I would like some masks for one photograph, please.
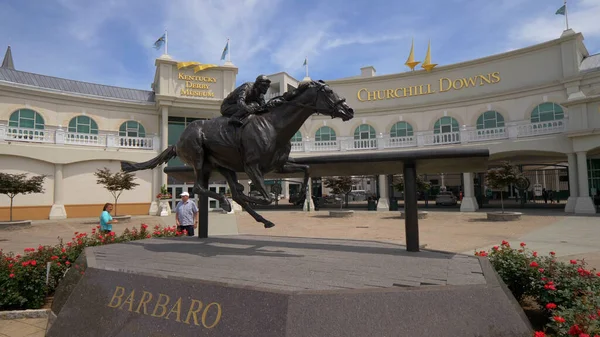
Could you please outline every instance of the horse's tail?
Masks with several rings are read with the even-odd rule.
[[[174,144],[169,147],[156,157],[148,161],[140,163],[132,163],[121,161],[121,167],[122,171],[127,172],[131,172],[141,170],[152,169],[161,164],[168,162],[172,158],[177,157],[176,148]]]

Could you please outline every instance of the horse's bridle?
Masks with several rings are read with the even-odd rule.
[[[334,102],[326,98],[327,109],[323,109],[317,108],[317,101],[318,103],[320,93],[322,92],[324,93],[326,85],[320,83],[320,87],[317,91],[317,94],[313,105],[304,104],[291,101],[285,101],[281,104],[289,104],[298,107],[311,109],[318,113],[324,113],[331,112],[333,118],[333,114],[339,105],[340,105],[346,101],[345,97],[341,99],[336,102]],[[282,96],[276,97],[272,99],[274,99]]]

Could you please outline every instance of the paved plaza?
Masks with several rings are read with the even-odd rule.
[[[521,210],[524,214],[519,222],[488,222],[484,211],[473,213],[462,213],[455,210],[430,209],[427,219],[419,220],[420,243],[424,248],[459,253],[473,254],[474,250],[488,249],[506,239],[516,246],[522,241],[527,243],[527,247],[544,254],[550,251],[555,251],[560,260],[585,258],[590,267],[600,269],[600,247],[597,243],[600,236],[600,216],[572,216],[558,210]],[[356,211],[353,218],[330,218],[327,211],[310,212],[269,210],[259,213],[277,225],[271,229],[264,229],[262,224],[256,222],[246,213],[226,214],[214,213],[210,215],[211,227],[210,232],[216,234],[244,234],[301,237],[353,239],[374,240],[399,244],[405,244],[404,220],[400,219],[398,212]],[[95,218],[36,221],[30,226],[21,228],[7,228],[0,230],[0,248],[4,251],[14,251],[22,254],[24,248],[56,244],[59,238],[69,241],[75,232],[89,232],[98,223]],[[38,319],[0,320],[0,337],[43,336],[43,330]],[[137,227],[141,224],[170,226],[174,224],[174,215],[168,217],[138,216],[114,226],[115,232],[120,233],[126,228]]]

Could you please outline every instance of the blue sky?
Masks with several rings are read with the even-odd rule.
[[[524,47],[559,37],[565,27],[564,16],[553,14],[563,4],[563,0],[406,0],[402,1],[390,0],[168,0],[52,0],[40,1],[0,0],[0,47],[3,53],[9,43],[12,47],[15,65],[18,70],[98,83],[149,90],[155,71],[154,60],[162,54],[151,46],[167,27],[169,35],[169,53],[175,60],[222,64],[220,57],[227,38],[231,38],[231,60],[239,69],[238,82],[252,80],[260,73],[270,74],[285,71],[300,80],[304,75],[303,60],[308,55],[310,77],[327,80],[359,75],[361,66],[373,65],[380,75],[407,71],[405,61],[414,37],[416,58],[422,61],[430,39],[432,46],[432,61],[441,65],[456,63]],[[600,53],[600,0],[572,0],[568,3],[570,27],[584,35],[589,54]]]

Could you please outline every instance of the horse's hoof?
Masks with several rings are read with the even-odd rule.
[[[264,228],[271,228],[275,226],[276,225],[270,222],[268,222],[264,224]]]
[[[220,205],[222,210],[229,213],[230,211],[231,213],[232,208],[231,204],[228,202],[224,203],[223,203]]]

